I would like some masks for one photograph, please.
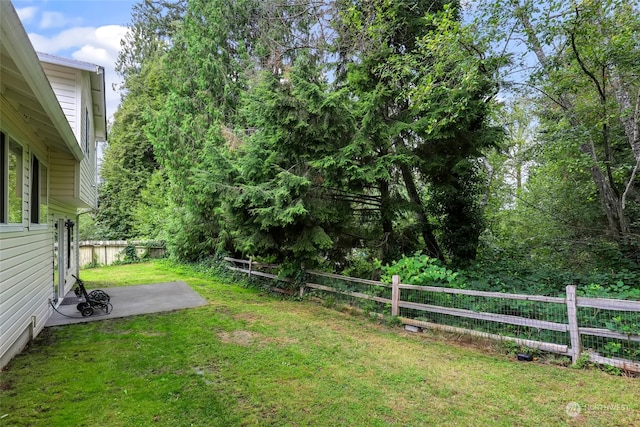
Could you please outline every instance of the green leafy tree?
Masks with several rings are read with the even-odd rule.
[[[474,258],[481,229],[481,213],[478,203],[477,161],[483,150],[499,139],[499,134],[488,123],[491,101],[497,90],[493,74],[498,61],[484,56],[483,47],[473,40],[471,29],[463,27],[459,22],[457,6],[431,1],[368,2],[344,2],[342,6],[341,41],[340,47],[344,84],[358,101],[359,128],[352,151],[366,153],[360,163],[363,186],[380,198],[380,223],[383,252],[381,256],[386,261],[398,257],[400,253],[422,248],[432,257],[459,263]],[[398,220],[408,211],[414,213],[410,223],[398,230]],[[417,234],[423,241],[414,240],[408,245],[402,243]]]
[[[146,0],[136,4],[133,8],[130,30],[123,42],[123,47],[115,67],[124,81],[122,88],[124,94],[109,133],[109,143],[106,148],[101,171],[101,184],[98,189],[99,207],[96,217],[97,226],[104,231],[104,237],[116,239],[127,239],[137,237],[147,220],[136,215],[141,195],[154,173],[159,167],[153,147],[147,135],[147,129],[153,111],[158,109],[166,90],[167,74],[163,69],[162,57],[170,45],[170,39],[184,10],[184,1]]]
[[[164,231],[170,251],[181,259],[198,260],[221,250],[274,259],[293,265],[317,265],[325,261],[344,266],[355,247],[389,261],[421,247],[440,258],[458,262],[474,258],[480,226],[478,170],[481,152],[498,137],[487,121],[495,91],[493,75],[496,62],[482,54],[484,47],[471,39],[472,30],[460,25],[456,8],[429,1],[374,2],[230,1],[191,0],[179,14],[182,20],[168,19],[167,34],[150,29],[159,42],[137,46],[146,58],[138,64],[135,48],[122,62],[130,94],[141,94],[142,104],[130,105],[131,118],[142,119],[132,140],[149,142],[161,173],[150,170],[139,189],[132,229],[147,236],[155,222],[152,210],[164,211],[169,219]],[[144,40],[145,27],[130,40]],[[166,198],[159,180],[165,179]],[[174,17],[172,8],[165,16]]]
[[[124,101],[114,116],[114,123],[110,132],[109,143],[106,148],[101,171],[102,182],[98,190],[99,198],[99,209],[97,213],[97,221],[106,231],[105,237],[116,239],[127,239],[135,237],[135,219],[134,210],[139,198],[140,193],[146,186],[148,181],[157,165],[153,150],[144,133],[144,121],[141,109],[147,108],[137,99],[129,101]]]
[[[304,263],[308,267],[319,265],[331,253],[334,260],[338,257],[338,245],[344,251],[348,249],[342,242],[349,241],[346,231],[351,223],[351,206],[347,201],[336,198],[331,186],[333,178],[322,168],[323,162],[317,160],[333,158],[337,148],[348,138],[353,125],[344,94],[331,92],[313,56],[300,53],[296,62],[280,76],[266,70],[258,76],[256,84],[245,95],[242,111],[245,116],[244,122],[251,128],[256,129],[237,150],[237,165],[240,172],[234,183],[235,192],[226,201],[231,215],[228,222],[234,234],[235,247],[243,253],[271,257],[280,262]]]
[[[520,42],[517,51],[524,52],[524,56],[514,63],[525,65],[534,72],[517,74],[525,81],[516,82],[527,88],[531,97],[536,99],[539,106],[538,115],[543,132],[546,152],[563,155],[550,161],[556,163],[555,170],[562,171],[565,182],[576,182],[572,194],[582,194],[581,200],[576,200],[574,216],[591,205],[591,195],[596,193],[602,220],[595,220],[590,227],[607,231],[602,235],[618,243],[632,258],[637,251],[635,240],[637,211],[637,174],[639,161],[638,124],[640,105],[637,55],[638,51],[637,34],[640,23],[637,4],[615,0],[558,2],[552,1],[540,2],[508,0],[488,2],[486,27],[496,30],[496,38],[501,38],[508,43]],[[501,31],[505,27],[514,29],[509,35]],[[590,189],[585,184],[585,176],[590,180]]]
[[[232,161],[233,154],[226,146],[226,136],[232,137],[232,127],[225,126],[234,122],[241,92],[246,83],[246,76],[242,73],[249,67],[247,50],[251,42],[251,20],[256,2],[191,1],[172,43],[172,47],[163,59],[164,73],[169,79],[169,85],[161,107],[151,116],[148,134],[167,176],[170,202],[176,209],[169,228],[167,246],[173,255],[190,260],[202,259],[225,247],[230,235],[221,237],[222,199],[228,184],[238,172]]]

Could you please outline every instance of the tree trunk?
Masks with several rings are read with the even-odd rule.
[[[610,150],[608,138],[609,131],[605,119],[602,133],[607,174],[604,173],[599,163],[594,146],[591,142],[585,142],[579,147],[582,152],[588,154],[592,161],[590,170],[593,181],[598,191],[608,222],[609,233],[617,239],[630,232],[629,224],[625,214],[624,201],[630,186],[634,185],[630,181],[622,195],[615,186],[609,164]],[[529,46],[535,54],[541,66],[547,73],[548,60],[541,43],[537,36],[537,32],[527,14],[525,6],[521,5],[519,0],[510,0],[515,12],[515,16],[524,28]],[[603,108],[606,113],[606,98],[605,77],[600,81],[596,75],[588,69],[581,57],[576,42],[574,33],[570,32],[569,36],[572,52],[585,75],[590,79],[598,93]],[[638,156],[640,152],[640,143],[637,138],[638,134],[633,133],[633,126],[640,113],[640,91],[636,103],[636,109],[627,122],[623,122],[627,136],[632,135],[630,139],[631,147],[638,164],[640,160]],[[560,92],[557,98],[550,98],[565,111],[570,123],[575,126],[579,126],[574,114],[574,106],[570,99]],[[616,95],[622,106],[630,106],[629,95],[623,91],[620,84]],[[634,169],[633,179],[637,169]],[[614,87],[616,83],[614,78]]]
[[[590,171],[593,181],[598,191],[608,222],[609,233],[616,239],[629,232],[629,225],[622,205],[622,201],[618,191],[612,185],[596,162],[596,156],[593,148],[590,143],[585,143],[579,148],[584,152],[590,155],[593,161]]]
[[[427,253],[431,257],[437,258],[444,262],[444,257],[435,238],[432,227],[428,220],[423,204],[416,187],[413,175],[409,167],[405,164],[401,164],[400,167],[405,184],[410,200],[414,207]]]
[[[381,246],[381,257],[384,263],[393,261],[392,253],[395,242],[393,236],[393,212],[391,204],[389,185],[388,181],[381,179],[377,181],[381,198],[381,204],[380,209],[382,232],[383,232]]]

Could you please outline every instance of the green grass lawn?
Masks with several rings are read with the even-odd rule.
[[[597,370],[580,370],[545,364],[516,362],[513,358],[431,334],[411,334],[373,322],[361,316],[339,312],[310,301],[285,300],[254,290],[212,279],[164,261],[151,263],[83,270],[81,276],[92,288],[183,280],[210,302],[208,306],[180,311],[49,328],[42,332],[29,349],[15,358],[0,376],[0,426],[353,426],[421,426],[436,425],[489,426],[600,425],[625,426],[640,425],[640,379],[612,376]],[[576,401],[583,409],[577,417],[568,417],[565,406]]]

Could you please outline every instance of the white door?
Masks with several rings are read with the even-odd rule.
[[[64,282],[65,250],[65,228],[64,219],[58,219],[55,223],[53,244],[54,248],[53,259],[53,272],[54,300],[57,302],[60,297],[64,297],[61,294]]]

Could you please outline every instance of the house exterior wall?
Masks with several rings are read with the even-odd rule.
[[[78,171],[77,161],[67,153],[51,151],[50,154],[51,163],[50,170],[50,197],[61,202],[65,201],[71,201],[77,193],[76,186]]]
[[[44,62],[41,64],[46,75],[68,121],[77,139],[80,133],[80,117],[78,115],[80,100],[79,84],[81,77],[81,72],[82,71]]]
[[[96,207],[96,171],[95,134],[93,121],[93,100],[90,72],[72,67],[58,66],[20,57],[25,49],[14,51],[16,61],[4,61],[0,66],[5,72],[0,91],[0,130],[5,137],[5,143],[18,144],[22,153],[19,176],[21,222],[0,224],[0,368],[4,367],[25,345],[43,329],[53,310],[51,303],[56,304],[76,283],[72,275],[78,275],[78,208]],[[26,75],[24,70],[35,70],[38,64],[46,68],[46,75]],[[8,55],[5,28],[10,28],[4,24],[0,47],[3,55]],[[41,175],[37,182],[30,182],[34,164],[38,164]],[[3,24],[12,11],[6,12],[6,3],[1,2]],[[23,39],[14,40],[12,45],[19,46],[27,36],[23,33]],[[31,195],[37,193],[41,196],[32,204]],[[42,122],[50,118],[52,125]],[[66,128],[65,117],[71,126]],[[29,65],[19,69],[18,64]],[[60,102],[61,110],[54,104]],[[49,86],[56,92],[50,92]],[[36,214],[38,206],[40,215]]]
[[[80,162],[79,181],[79,197],[89,208],[97,208],[96,165],[97,165],[96,152],[96,140],[93,120],[93,103],[90,79],[88,72],[84,71],[82,74],[81,86],[82,85],[81,95],[79,106],[79,113],[81,118],[80,134],[78,138],[85,154],[85,158]]]
[[[24,231],[3,233],[0,246],[0,264],[2,264],[2,286],[0,290],[0,368],[4,365],[27,344],[29,340],[38,335],[44,327],[53,310],[48,301],[55,302],[54,263],[55,245],[54,247],[55,222],[59,219],[75,220],[75,212],[58,210],[54,206],[50,206],[47,225],[36,229],[24,229]],[[74,250],[70,265],[63,268],[63,278],[59,293],[60,298],[71,289],[75,280],[71,275],[78,275],[77,257]],[[77,228],[75,228],[73,241],[77,243]],[[68,243],[64,241],[63,248]]]
[[[32,158],[35,155],[43,166],[49,170],[51,163],[48,149],[4,97],[0,96],[0,129],[7,137],[22,146],[22,222],[18,224],[0,224],[0,367],[4,366],[27,342],[41,331],[52,311],[49,300],[53,298],[53,263],[55,226],[53,221],[58,218],[75,219],[75,208],[55,203],[50,197],[47,201],[46,223],[32,224],[30,220],[30,194],[34,183],[30,181]],[[71,278],[70,274],[77,271],[77,256],[65,274]]]
[[[65,153],[51,153],[56,159],[52,171],[52,192],[58,199],[73,203],[79,208],[97,208],[97,192],[96,181],[97,171],[96,142],[93,119],[93,103],[90,76],[90,72],[71,68],[61,65],[42,62],[42,66],[54,92],[85,156],[80,163]]]

